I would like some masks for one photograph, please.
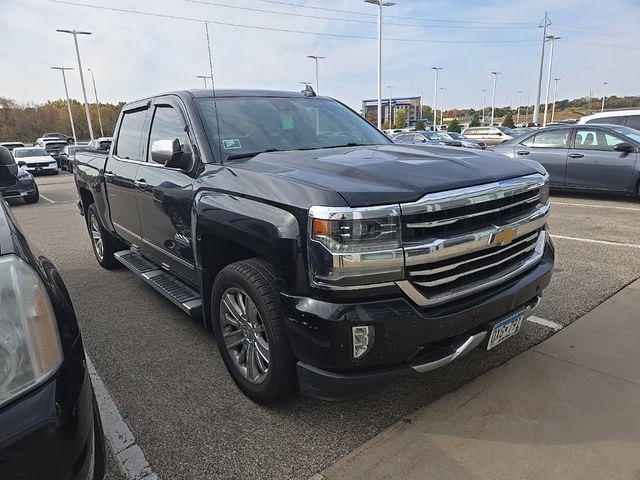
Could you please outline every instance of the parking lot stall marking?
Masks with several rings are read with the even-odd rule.
[[[601,244],[613,246],[633,248],[640,249],[640,245],[636,244],[631,244],[600,240],[591,239],[551,234],[551,237],[555,239],[559,239],[584,242],[589,243]]]
[[[41,193],[39,195],[40,199],[41,198],[48,202],[53,204],[56,203],[55,201],[47,197]]]
[[[552,200],[552,205],[560,205],[573,206],[594,208],[609,209],[613,209],[631,211],[639,211],[640,213],[640,208],[630,207],[624,207],[612,205],[599,205],[579,203],[565,202],[558,202]]]
[[[531,315],[526,319],[530,322],[538,324],[549,328],[555,330],[553,331],[558,331],[562,329],[563,325],[560,324],[555,322],[538,317]]]
[[[157,476],[152,470],[141,447],[137,445],[134,435],[125,422],[108,392],[101,378],[98,374],[88,355],[86,355],[87,365],[95,393],[103,425],[105,436],[113,452],[119,467],[128,480],[158,480]]]

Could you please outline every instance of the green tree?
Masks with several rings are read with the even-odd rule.
[[[453,119],[448,125],[447,131],[461,133],[461,127],[459,122],[457,119]]]
[[[421,120],[420,120],[416,122],[415,129],[418,131],[424,131],[425,129],[425,123]]]
[[[401,128],[405,128],[407,125],[407,112],[403,109],[399,109],[395,111],[394,122],[394,128],[401,129]]]
[[[480,126],[480,122],[477,116],[476,115],[472,115],[474,116],[471,116],[469,126],[472,127]]]
[[[427,105],[423,105],[422,108],[422,113],[421,117],[425,119],[428,118],[432,118],[433,114],[433,108]]]
[[[512,113],[508,112],[505,116],[503,122],[502,121],[502,126],[509,128],[514,128],[515,126],[513,119]]]

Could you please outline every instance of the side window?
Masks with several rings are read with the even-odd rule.
[[[640,130],[640,115],[632,115],[628,117],[627,116],[626,126],[637,130]]]
[[[615,146],[616,145],[624,142],[626,141],[612,134],[608,133],[604,133],[604,140],[605,146],[607,150],[613,150]]]
[[[563,129],[561,130],[551,130],[538,133],[526,139],[522,144],[528,147],[539,148],[568,148],[568,141],[570,130],[568,129]]]
[[[577,129],[576,133],[575,146],[576,149],[590,150],[613,151],[615,145],[624,142],[624,140],[610,133],[597,129]]]
[[[620,119],[623,117],[601,117],[603,118],[598,118],[592,119],[586,122],[586,124],[618,124]]]
[[[147,109],[124,113],[118,136],[116,148],[114,153],[120,158],[134,160],[140,160],[140,146],[144,124],[146,116]]]
[[[172,106],[162,106],[156,107],[154,114],[150,132],[148,155],[148,160],[151,161],[151,147],[154,141],[161,140],[173,140],[178,139],[183,148],[188,150],[188,137],[185,128],[184,122],[176,110]]]

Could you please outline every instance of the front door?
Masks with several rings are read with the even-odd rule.
[[[625,142],[624,139],[609,131],[593,127],[576,127],[574,146],[568,153],[566,184],[571,187],[592,188],[601,190],[624,191],[628,189],[633,173],[636,157],[636,153],[619,152],[614,150],[616,144]]]
[[[104,174],[106,185],[106,189],[111,215],[111,220],[117,234],[134,246],[139,246],[141,227],[137,204],[136,187],[135,182],[141,157],[141,146],[144,126],[148,109],[144,108],[125,112],[121,121],[116,143],[112,155],[107,162]]]
[[[138,208],[140,213],[142,238],[142,250],[145,255],[167,270],[193,285],[197,282],[192,244],[191,217],[193,194],[193,168],[188,171],[167,167],[152,160],[151,147],[156,140],[179,140],[185,152],[191,154],[191,143],[188,136],[185,119],[177,101],[170,99],[159,99],[154,102],[149,137],[145,141],[145,162],[141,164],[137,173],[138,189]]]
[[[544,130],[528,137],[514,147],[514,157],[519,158],[534,160],[543,165],[549,174],[550,180],[550,185],[558,187],[563,186],[565,181],[567,158],[571,128],[562,128],[560,129],[554,129]]]

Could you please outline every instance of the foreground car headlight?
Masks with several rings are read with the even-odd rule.
[[[539,194],[539,202],[544,205],[548,204],[550,199],[550,186],[548,173],[545,178],[545,180],[544,185],[540,187]]]
[[[61,346],[55,317],[47,292],[39,276],[26,262],[14,255],[0,256],[0,407],[46,380],[57,370],[63,359]]]
[[[328,288],[355,288],[366,285],[388,282],[402,278],[404,262],[401,245],[400,224],[400,205],[391,206],[357,208],[311,207],[309,214],[309,260],[311,281],[313,285]]]

